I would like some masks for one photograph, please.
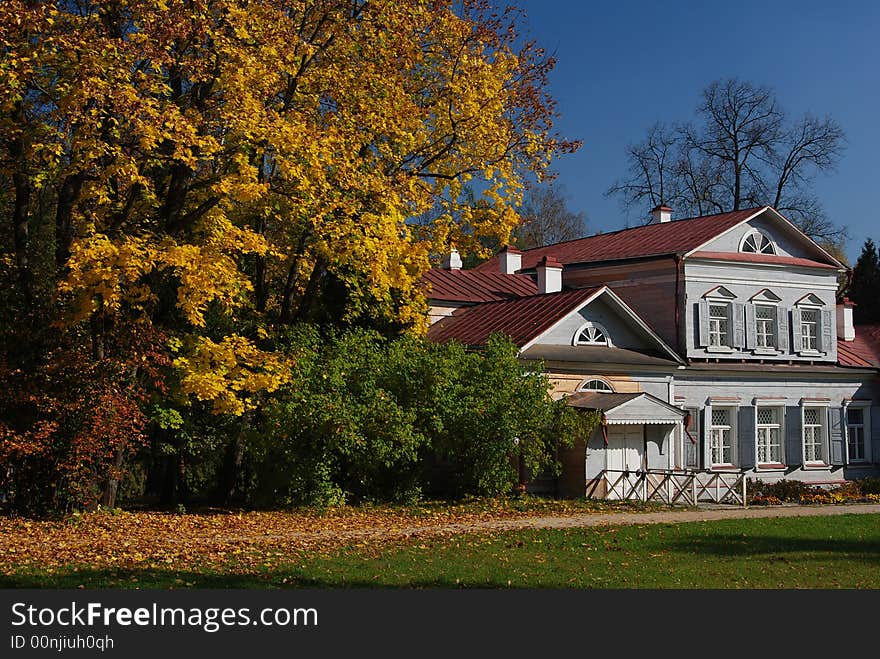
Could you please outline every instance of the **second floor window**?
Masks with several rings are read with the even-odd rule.
[[[756,344],[758,348],[770,349],[775,348],[775,338],[776,334],[775,323],[776,308],[768,305],[756,305],[755,310],[756,340]]]
[[[730,330],[729,323],[729,304],[719,304],[709,303],[709,346],[729,346],[729,334]]]
[[[802,350],[807,351],[818,351],[818,340],[819,310],[815,309],[803,309],[801,312],[801,340]]]

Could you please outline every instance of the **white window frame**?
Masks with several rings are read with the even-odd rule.
[[[816,356],[826,354],[829,348],[823,345],[823,350],[819,350],[818,345],[820,338],[820,334],[822,327],[822,313],[825,307],[824,303],[814,294],[811,293],[806,296],[796,303],[795,306],[800,312],[800,324],[796,327],[792,326],[792,333],[798,332],[800,336],[801,348],[797,354],[804,356]],[[816,314],[815,329],[815,334],[813,337],[814,346],[811,348],[806,348],[804,338],[804,312],[813,312]]]
[[[781,405],[755,405],[755,461],[756,469],[774,469],[785,465],[785,408]],[[769,459],[762,461],[760,458],[761,440],[762,430],[768,431],[767,435],[774,429],[778,430],[779,460],[776,461]],[[776,423],[766,424],[759,423],[759,411],[762,409],[768,409],[775,410],[776,419]],[[772,444],[767,442],[768,452]]]
[[[798,328],[801,338],[801,352],[805,354],[821,354],[818,348],[819,334],[821,323],[821,308],[810,305],[808,306],[801,306],[801,316],[800,327]],[[812,347],[807,347],[806,342],[808,335],[804,333],[804,328],[809,325],[812,325],[814,329],[813,335],[809,337],[812,341]],[[805,317],[806,313],[815,314],[815,321],[806,322]]]
[[[801,448],[803,459],[803,465],[806,467],[827,467],[830,463],[830,445],[829,434],[828,403],[821,403],[811,402],[801,404]],[[819,424],[810,424],[810,428],[820,428],[822,433],[819,443],[813,442],[810,445],[818,445],[821,452],[821,459],[808,459],[807,454],[807,434],[806,413],[807,409],[813,409],[817,410]]]
[[[739,408],[735,406],[723,405],[712,405],[710,411],[708,429],[709,453],[710,464],[711,468],[728,468],[735,467],[737,463],[737,424]],[[728,462],[715,462],[715,430],[726,431],[728,436],[730,459]],[[714,415],[716,411],[726,411],[728,415],[728,424],[722,425],[715,425]],[[720,450],[723,451],[723,444]]]
[[[845,415],[844,419],[846,460],[847,464],[862,465],[870,464],[872,459],[871,450],[871,408],[870,403],[851,403],[844,405]],[[850,433],[852,427],[859,427],[850,423],[849,413],[851,409],[856,409],[862,412],[862,423],[863,457],[859,459],[853,459],[850,454]]]
[[[739,252],[748,253],[770,255],[778,255],[778,249],[776,243],[765,233],[757,229],[752,229],[746,233],[740,241]],[[763,241],[761,245],[768,245],[771,251],[769,252],[757,250],[758,244],[755,240],[756,251],[746,250],[745,246],[749,239],[754,236],[759,236]]]
[[[776,312],[777,304],[762,301],[753,303],[755,311],[755,353],[776,354],[780,351],[776,344],[777,332]],[[770,309],[771,315],[769,322],[770,331],[769,336],[773,344],[760,346],[760,337],[764,335],[759,333],[759,328],[765,319],[758,318],[758,309]]]
[[[585,392],[590,391],[604,393],[615,393],[615,390],[613,386],[603,378],[594,377],[586,379],[577,389],[578,392]],[[607,389],[592,389],[588,387],[592,383],[600,383]]]
[[[727,351],[732,350],[733,339],[732,314],[733,310],[731,301],[723,298],[707,298],[709,333],[708,335],[709,343],[706,350],[713,351]],[[724,335],[726,340],[713,345],[713,333],[720,338],[721,334],[721,327],[720,322],[722,319],[718,316],[713,316],[712,311],[713,307],[722,307],[726,310],[723,320],[725,328]],[[713,331],[713,323],[718,323],[718,331]]]
[[[579,327],[573,336],[572,345],[577,346],[601,346],[614,347],[607,329],[602,325],[592,321],[588,321]],[[605,341],[581,341],[580,338],[582,333],[589,329],[593,329],[601,333]]]

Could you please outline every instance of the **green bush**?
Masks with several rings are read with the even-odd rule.
[[[256,505],[327,504],[366,501],[414,502],[425,493],[442,496],[491,495],[507,492],[517,483],[519,461],[533,474],[554,466],[557,442],[569,442],[590,432],[596,419],[549,399],[549,382],[544,374],[527,370],[517,358],[517,349],[507,339],[494,335],[482,352],[472,352],[455,343],[440,345],[411,336],[388,340],[373,332],[361,330],[323,336],[313,328],[298,328],[287,336],[287,348],[298,364],[293,381],[278,393],[266,409],[264,422],[250,432],[248,443],[249,463],[254,474],[249,500]]]

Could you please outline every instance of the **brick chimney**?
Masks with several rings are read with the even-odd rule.
[[[652,219],[652,224],[666,223],[671,221],[672,209],[665,205],[658,205],[651,211]]]
[[[537,285],[538,293],[542,294],[560,292],[562,287],[562,272],[563,266],[554,258],[546,255],[536,267],[537,275]]]
[[[510,246],[505,246],[499,253],[499,258],[500,270],[502,274],[515,274],[522,266],[522,251]]]
[[[456,248],[452,247],[449,253],[444,258],[441,265],[442,268],[448,270],[460,270],[462,267],[462,261],[459,253]]]
[[[853,308],[856,304],[848,298],[844,297],[841,302],[837,305],[837,337],[845,341],[853,341],[855,338],[855,332],[853,316]]]

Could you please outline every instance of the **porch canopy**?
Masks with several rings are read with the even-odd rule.
[[[582,409],[601,411],[607,424],[640,424],[655,425],[678,424],[684,419],[686,412],[667,403],[649,393],[612,393],[592,391],[586,391],[569,395],[565,400],[568,405]]]

